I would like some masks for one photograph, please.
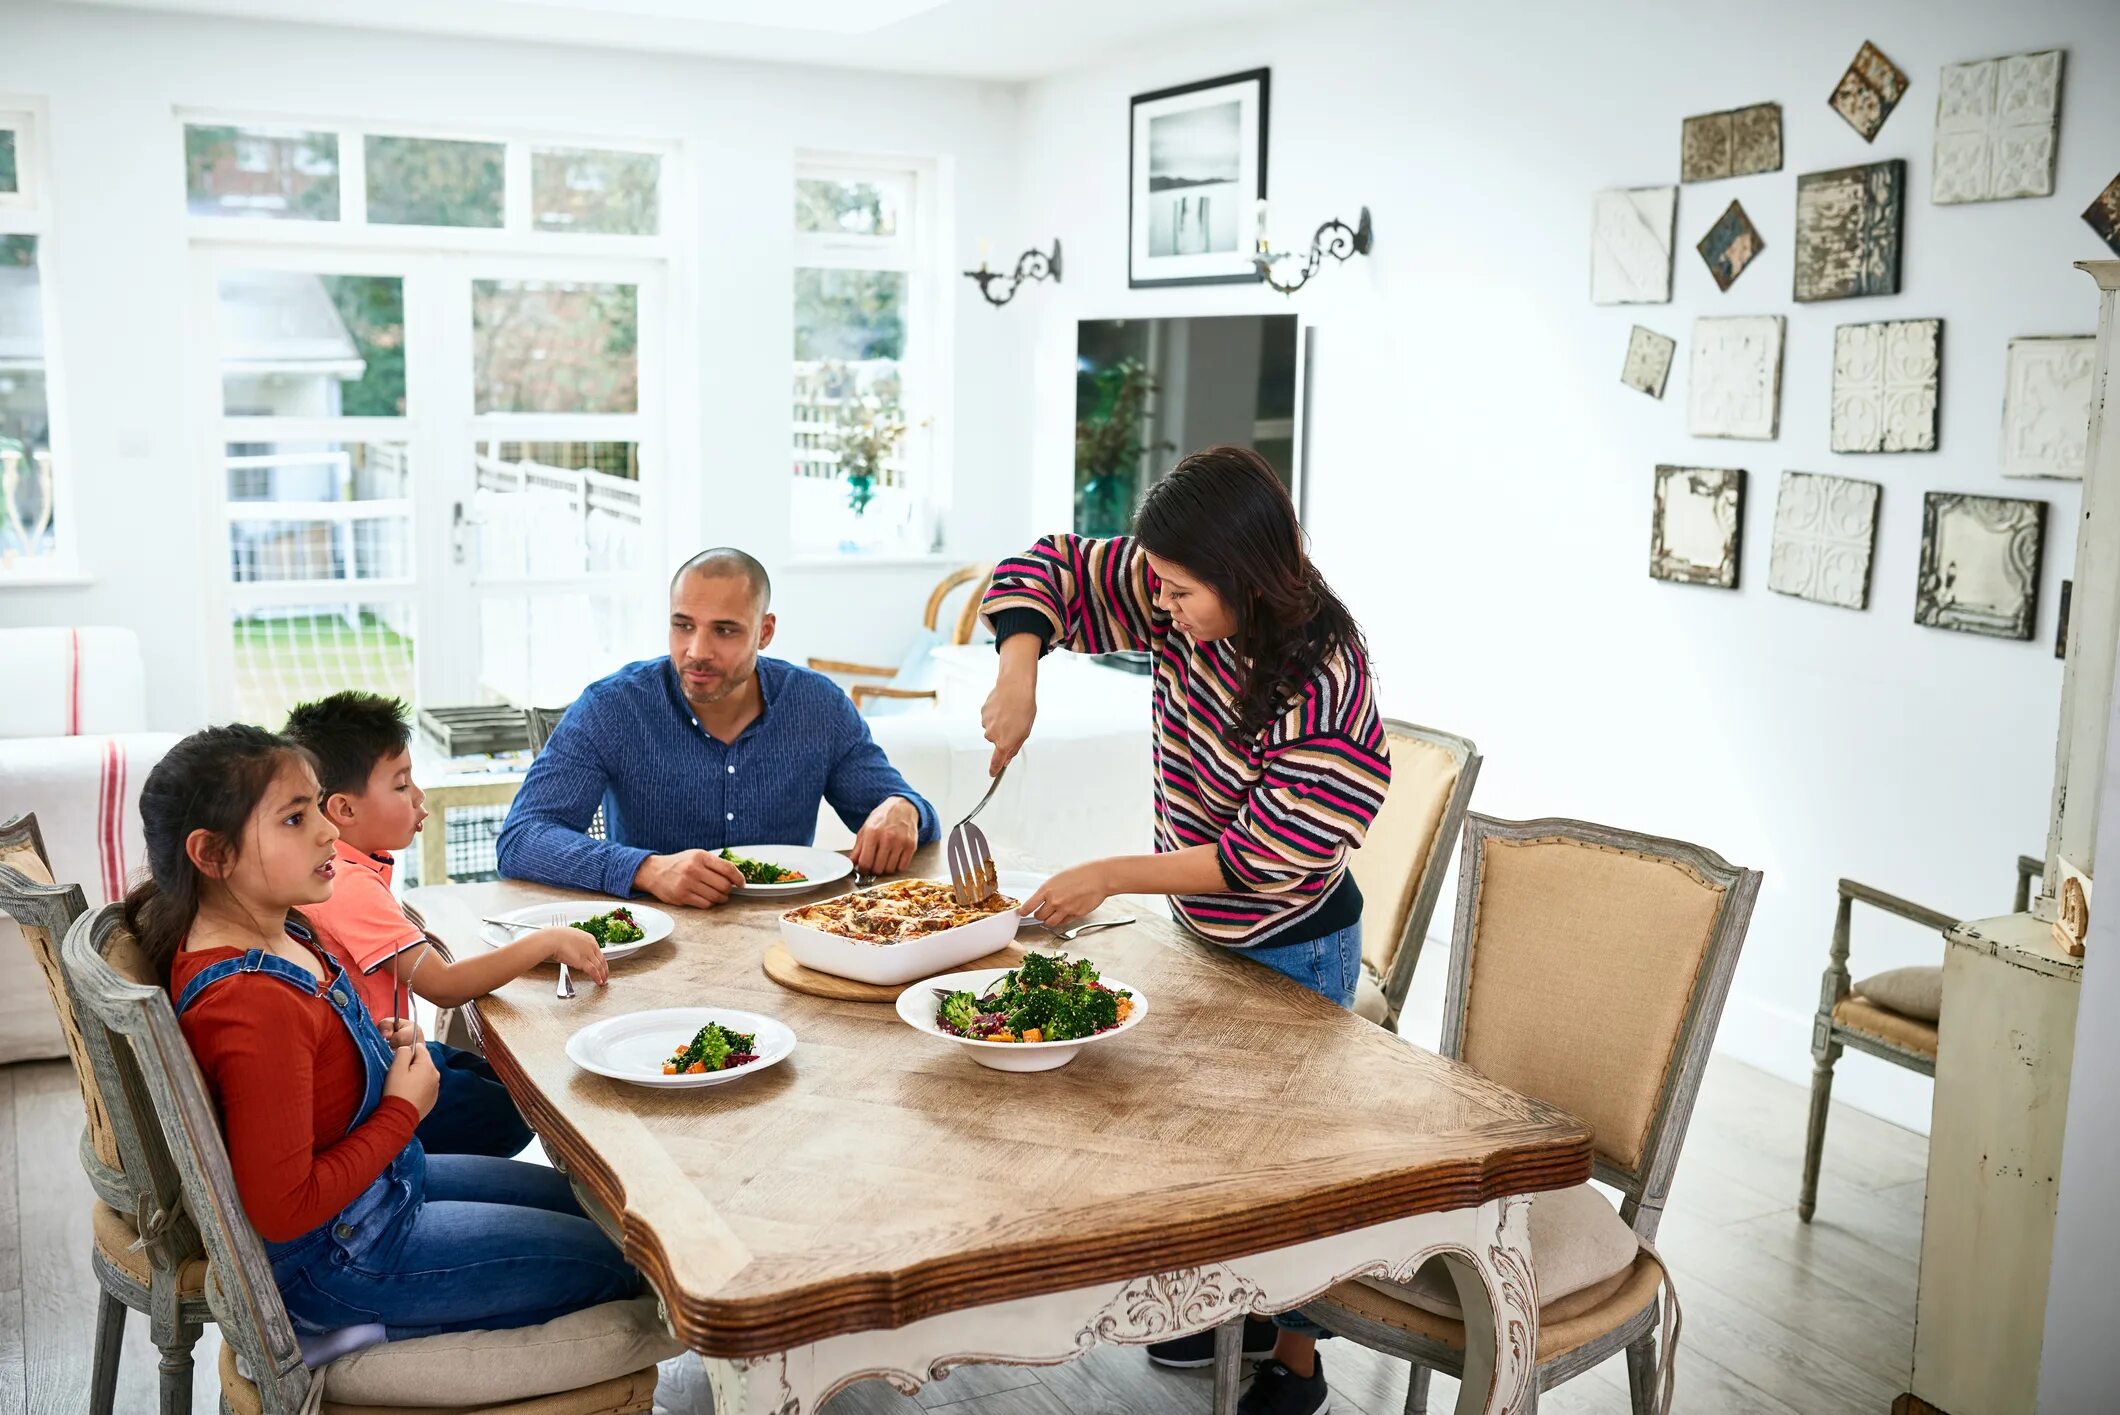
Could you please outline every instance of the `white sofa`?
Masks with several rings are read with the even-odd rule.
[[[118,897],[146,864],[136,801],[141,780],[178,737],[147,730],[144,670],[137,638],[129,629],[0,628],[0,820],[35,812],[58,881],[80,884],[91,908]],[[63,1040],[47,1006],[0,1009],[0,1062],[65,1055]],[[0,989],[9,997],[45,998],[43,980],[11,925],[0,926]]]

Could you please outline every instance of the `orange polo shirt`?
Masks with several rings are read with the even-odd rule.
[[[393,962],[401,952],[425,942],[425,933],[406,916],[391,889],[395,860],[389,855],[371,855],[340,841],[336,843],[334,885],[330,898],[322,903],[303,906],[302,912],[315,928],[317,940],[344,968],[375,1019],[412,1015],[410,998],[401,986],[411,977],[410,960],[395,968]]]

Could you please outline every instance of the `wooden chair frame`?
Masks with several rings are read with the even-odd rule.
[[[1643,1242],[1654,1242],[1718,1023],[1748,927],[1762,877],[1758,871],[1732,866],[1712,851],[1693,844],[1563,818],[1508,822],[1471,812],[1465,821],[1441,1054],[1460,1060],[1471,993],[1473,926],[1478,917],[1487,842],[1562,838],[1681,864],[1723,891],[1636,1167],[1627,1170],[1598,1154],[1593,1177],[1621,1191],[1620,1216]],[[1430,1371],[1462,1374],[1463,1349],[1372,1321],[1332,1302],[1328,1296],[1305,1306],[1303,1313],[1335,1333],[1413,1363],[1405,1410],[1412,1415],[1425,1411]],[[1611,1331],[1563,1355],[1538,1362],[1537,1389],[1549,1390],[1625,1349],[1634,1411],[1647,1411],[1655,1368],[1660,1297]]]
[[[88,1012],[63,963],[64,940],[90,915],[79,886],[46,886],[0,864],[0,907],[19,921],[46,928],[62,957],[63,983],[73,1017],[61,1021],[80,1044],[73,1061],[84,1091],[95,1093],[119,1153],[120,1167],[113,1169],[98,1157],[85,1125],[78,1155],[97,1197],[124,1218],[139,1238],[150,1269],[146,1284],[107,1258],[100,1247],[91,1248],[91,1265],[100,1290],[88,1406],[91,1415],[110,1415],[113,1409],[127,1310],[142,1312],[149,1320],[151,1338],[161,1353],[159,1415],[185,1415],[192,1409],[193,1351],[206,1323],[215,1319],[203,1295],[182,1295],[179,1276],[186,1263],[201,1252],[200,1235],[187,1213],[180,1184],[148,1138],[137,1108],[137,1093],[127,1089],[106,1045],[103,1029]],[[112,904],[99,911],[117,919],[121,906]]]
[[[4,821],[0,821],[0,856],[15,853],[26,843],[32,850],[50,873],[50,857],[42,837],[40,827],[33,811]]]
[[[1386,733],[1415,738],[1446,751],[1456,763],[1458,773],[1421,869],[1419,886],[1402,926],[1389,973],[1378,980],[1388,1008],[1382,1026],[1396,1033],[1453,852],[1457,847],[1473,789],[1483,758],[1470,738],[1398,719],[1385,719]]]
[[[1960,919],[1844,877],[1838,881],[1838,903],[1828,965],[1821,980],[1819,1009],[1814,1019],[1812,1043],[1814,1069],[1797,1214],[1801,1221],[1810,1222],[1814,1215],[1834,1069],[1844,1050],[1850,1047],[1933,1079],[1935,1056],[1841,1024],[1834,1014],[1838,1004],[1852,993],[1852,978],[1849,966],[1853,905],[1858,902],[1942,934],[1959,925]],[[2016,860],[2017,873],[2013,912],[2024,913],[2029,909],[2031,881],[2044,873],[2042,860],[2022,854]]]
[[[969,582],[979,582],[958,613],[950,639],[951,645],[967,645],[976,629],[985,585],[992,575],[993,566],[968,563],[953,570],[932,590],[923,614],[923,627],[930,632],[937,632],[941,609],[951,591]],[[858,709],[865,709],[869,701],[878,698],[933,700],[938,696],[936,690],[899,688],[885,684],[856,683],[848,690]],[[894,678],[899,670],[894,665],[873,665],[811,656],[806,665],[814,671],[857,677]]]
[[[552,732],[572,705],[568,704],[553,708],[527,707],[523,709],[533,759],[541,754]],[[600,840],[607,838],[602,805],[599,805],[586,832],[592,838]]]

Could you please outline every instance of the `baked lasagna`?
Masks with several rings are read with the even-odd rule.
[[[960,905],[947,884],[908,878],[804,906],[782,916],[788,920],[818,930],[862,942],[885,944],[907,941],[966,925],[1017,907],[1018,901],[996,892],[975,906]]]

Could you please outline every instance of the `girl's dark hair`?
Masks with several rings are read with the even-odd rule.
[[[134,887],[123,903],[123,921],[166,986],[172,961],[196,919],[206,883],[187,854],[186,843],[193,830],[205,830],[218,838],[232,855],[240,846],[244,827],[280,768],[291,758],[307,757],[301,748],[274,733],[250,725],[238,724],[205,729],[181,740],[149,771],[138,801],[151,876]]]
[[[1334,652],[1344,649],[1363,656],[1367,650],[1358,624],[1309,559],[1291,499],[1271,465],[1251,448],[1224,445],[1193,452],[1148,490],[1135,520],[1135,534],[1142,549],[1185,568],[1211,586],[1237,620],[1231,644],[1243,666],[1230,745],[1247,748],[1293,703]]]

